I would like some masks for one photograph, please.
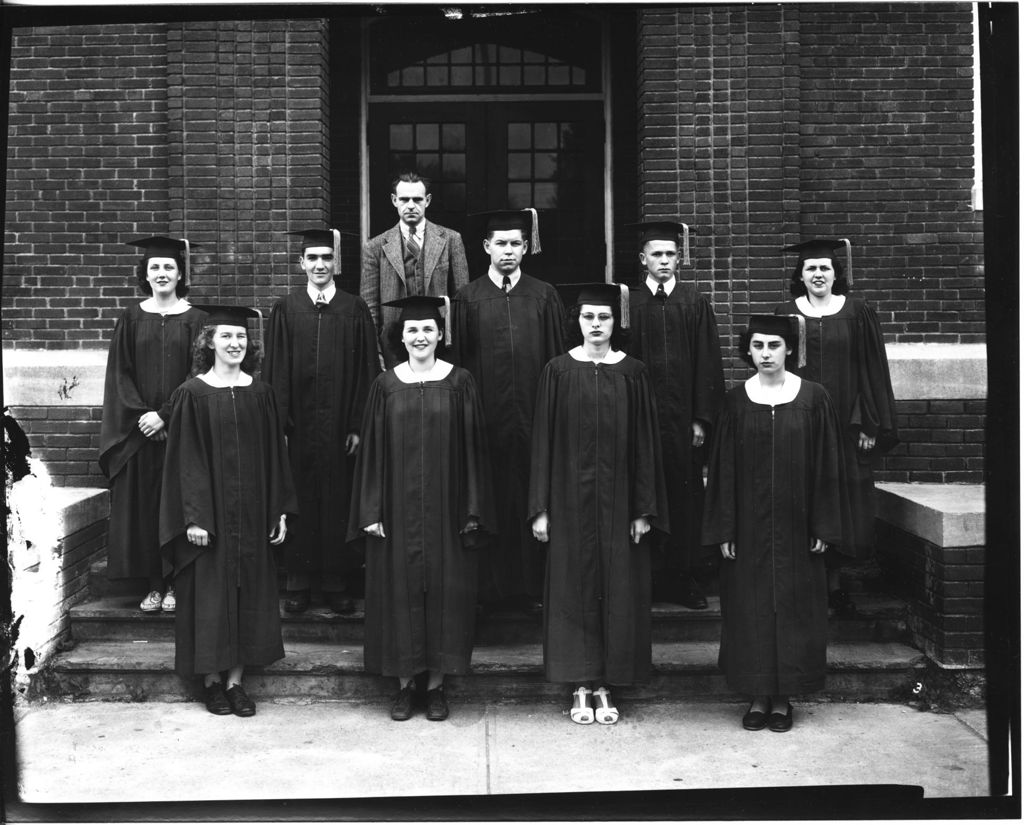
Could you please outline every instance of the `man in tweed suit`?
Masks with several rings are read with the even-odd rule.
[[[403,174],[393,181],[391,199],[400,219],[397,225],[365,242],[362,251],[360,295],[369,308],[378,332],[378,339],[386,368],[391,368],[395,362],[386,341],[387,329],[398,318],[399,310],[382,304],[412,295],[452,296],[469,281],[468,268],[463,241],[458,232],[427,221],[425,215],[430,202],[429,180],[411,172]]]

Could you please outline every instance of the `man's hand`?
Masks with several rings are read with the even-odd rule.
[[[273,545],[280,545],[285,539],[287,535],[287,526],[285,513],[279,517],[279,522],[275,529],[270,532],[270,543]]]
[[[189,542],[198,546],[208,546],[210,542],[209,537],[209,531],[194,524],[189,524],[186,530],[186,535]]]
[[[730,541],[720,543],[720,548],[723,559],[731,560],[735,560],[736,556],[735,551],[735,542]]]
[[[386,538],[382,522],[377,522],[363,528],[364,532],[371,536],[383,539]]]
[[[703,424],[696,420],[691,423],[692,429],[692,447],[699,447],[704,444],[706,437],[706,433]]]
[[[356,453],[360,440],[358,434],[353,432],[346,435],[345,447],[346,455],[351,456]]]
[[[532,526],[533,537],[538,541],[545,543],[549,541],[549,521],[547,512],[541,512],[534,520]]]

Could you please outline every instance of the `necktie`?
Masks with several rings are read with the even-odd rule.
[[[659,283],[656,293],[656,296],[663,302],[667,300],[667,294],[665,290],[664,285]]]
[[[327,301],[323,292],[318,290],[316,299],[315,304],[318,308],[326,305]]]
[[[416,236],[415,230],[410,230],[407,242],[407,249],[409,253],[414,259],[418,258],[419,254],[421,248]]]
[[[504,274],[502,282],[502,289],[507,293],[511,290],[511,283],[510,276]]]

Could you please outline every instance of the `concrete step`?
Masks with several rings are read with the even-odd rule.
[[[192,698],[190,689],[173,673],[174,645],[173,641],[131,642],[87,641],[54,658],[33,689],[33,695],[116,701],[183,701]],[[259,698],[349,699],[377,701],[394,691],[392,680],[368,674],[363,669],[363,650],[359,642],[343,645],[293,641],[285,643],[286,658],[268,667],[246,671],[246,688]],[[827,687],[817,698],[847,701],[901,700],[908,698],[927,661],[923,654],[899,642],[843,642],[829,645]],[[560,696],[566,688],[544,680],[540,645],[482,645],[474,650],[471,675],[450,678],[450,690],[461,699],[492,699],[527,700]],[[716,698],[732,695],[717,667],[718,642],[656,642],[653,647],[654,672],[649,683],[623,692],[631,698],[644,699],[689,697]]]
[[[174,614],[144,614],[139,609],[137,596],[110,596],[77,605],[70,610],[72,636],[77,641],[95,640],[110,641],[151,641],[174,640]],[[865,594],[856,596],[857,614],[852,617],[833,617],[829,629],[831,641],[907,641],[906,604],[900,600],[883,594]],[[303,614],[293,615],[281,610],[284,641],[335,643],[359,642],[363,637],[363,602],[357,599],[357,612],[344,617],[324,606],[313,606]],[[652,630],[654,642],[700,641],[717,642],[720,637],[721,616],[719,597],[708,596],[708,610],[692,610],[672,604],[656,603],[652,610]],[[512,611],[482,614],[477,625],[477,644],[484,645],[541,643],[541,616]]]

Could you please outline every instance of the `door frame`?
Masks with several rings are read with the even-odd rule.
[[[497,96],[502,101],[531,103],[537,101],[537,95],[523,94],[496,95],[492,94],[444,94],[433,96],[406,96],[398,95],[378,96],[376,101],[370,93],[370,28],[378,18],[361,18],[361,66],[359,116],[359,175],[360,233],[364,239],[369,238],[370,214],[369,168],[370,164],[368,139],[369,109],[372,102],[400,103],[404,101],[413,102],[471,102],[475,100],[494,102]],[[613,134],[612,121],[612,88],[609,21],[600,14],[602,91],[598,93],[559,94],[543,95],[543,101],[571,100],[576,101],[603,100],[604,134],[603,199],[605,254],[605,266],[604,281],[614,281],[614,205],[612,185]],[[384,193],[373,193],[379,198]]]

